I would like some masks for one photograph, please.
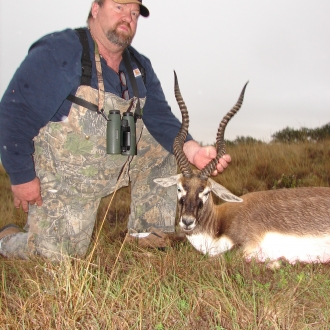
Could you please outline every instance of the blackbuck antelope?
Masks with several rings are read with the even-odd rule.
[[[188,132],[189,118],[187,110],[179,89],[177,78],[175,73],[175,95],[182,114],[182,126],[173,144],[174,154],[182,174],[166,178],[155,179],[156,183],[166,187],[177,184],[180,216],[179,225],[193,246],[201,252],[212,256],[217,255],[235,247],[241,248],[247,261],[253,258],[262,262],[270,262],[270,267],[276,267],[280,264],[276,260],[284,258],[291,263],[298,261],[307,262],[330,262],[330,188],[321,187],[286,189],[254,192],[238,197],[234,195],[224,187],[209,178],[221,156],[225,154],[224,133],[227,123],[239,110],[243,101],[246,85],[244,87],[236,104],[226,115],[221,122],[217,134],[216,142],[217,156],[202,171],[193,171],[183,151],[183,145]],[[228,203],[214,205],[212,198],[211,191]]]

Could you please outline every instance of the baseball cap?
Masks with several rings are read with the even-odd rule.
[[[114,2],[124,4],[131,3],[135,3],[140,5],[140,12],[141,16],[146,17],[150,16],[149,15],[149,10],[143,5],[142,4],[142,0],[113,0]]]

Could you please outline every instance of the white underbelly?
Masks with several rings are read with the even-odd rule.
[[[283,257],[293,264],[295,261],[310,262],[325,262],[330,261],[330,236],[324,236],[320,237],[312,236],[299,236],[287,235],[276,233],[267,233],[257,247],[250,251],[246,250],[245,253],[248,258],[253,257],[259,261],[276,260]]]
[[[220,254],[232,248],[233,244],[233,243],[228,237],[224,236],[218,239],[214,239],[210,236],[206,234],[197,234],[193,235],[187,235],[187,238],[190,242],[196,249],[204,254],[210,254],[208,255],[213,256],[219,254]]]

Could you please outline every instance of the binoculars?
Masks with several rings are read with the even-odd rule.
[[[137,152],[136,147],[136,129],[134,117],[133,113],[129,112],[124,112],[121,118],[120,110],[110,110],[107,123],[107,131],[106,142],[107,154],[120,154],[129,156],[130,155],[136,155]]]

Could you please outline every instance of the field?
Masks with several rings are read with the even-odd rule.
[[[187,243],[180,243],[164,251],[153,249],[147,250],[125,243],[126,222],[129,211],[129,194],[127,189],[121,189],[112,196],[104,199],[100,206],[89,256],[84,260],[74,260],[57,264],[42,259],[24,260],[10,260],[0,257],[0,329],[148,329],[153,330],[174,329],[208,329],[212,330],[233,329],[293,329],[297,330],[330,329],[330,265],[308,264],[283,265],[280,269],[272,270],[261,264],[243,261],[239,251],[231,251],[219,257],[212,258],[200,254]],[[316,143],[283,144],[279,143],[267,144],[259,143],[232,145],[227,148],[233,160],[229,168],[215,179],[238,196],[250,191],[308,186],[330,186],[330,141]],[[0,167],[0,226],[14,222],[23,227],[27,215],[13,207],[8,176]]]

